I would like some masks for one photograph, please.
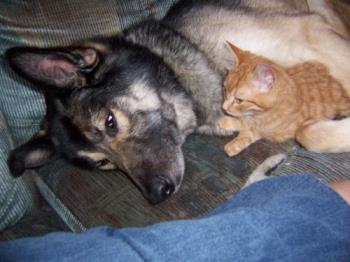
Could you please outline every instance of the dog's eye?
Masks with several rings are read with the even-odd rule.
[[[106,165],[111,162],[107,159],[101,159],[103,160],[98,160],[100,161],[96,162],[96,168],[98,168]]]
[[[116,122],[114,114],[111,112],[109,112],[105,121],[105,123],[106,133],[110,136],[115,136],[118,130],[117,126],[117,122]]]
[[[114,116],[112,112],[110,112],[107,116],[105,124],[107,126],[105,127],[111,129],[115,128],[115,123],[116,125],[115,121]]]

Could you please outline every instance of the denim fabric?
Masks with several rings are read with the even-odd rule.
[[[7,157],[8,153],[12,148],[12,140],[4,118],[0,110],[0,232],[8,226],[12,225],[16,222],[25,214],[32,208],[32,198],[31,191],[28,185],[24,182],[22,178],[14,179],[10,174],[6,162]]]
[[[163,223],[143,228],[130,228],[118,230],[107,227],[99,227],[80,234],[66,233],[55,233],[37,238],[28,238],[0,244],[0,255],[1,261],[246,261],[284,261],[309,261],[350,261],[350,206],[334,191],[311,175],[298,175],[272,178],[253,184],[207,216],[199,219],[176,221]]]

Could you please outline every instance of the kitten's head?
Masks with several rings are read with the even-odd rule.
[[[235,117],[252,116],[266,112],[274,106],[278,98],[277,96],[277,92],[274,93],[276,80],[276,71],[271,61],[242,50],[228,42],[229,47],[232,51],[236,65],[233,69],[230,70],[225,80],[224,85],[225,97],[223,107],[226,113]]]

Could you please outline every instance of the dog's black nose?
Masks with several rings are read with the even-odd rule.
[[[175,184],[167,179],[161,179],[163,180],[156,181],[153,185],[151,190],[150,195],[149,201],[153,204],[155,204],[159,203],[163,201],[173,193],[175,189]]]
[[[159,195],[165,198],[171,195],[174,191],[174,185],[171,183],[166,182],[166,183],[159,187]]]

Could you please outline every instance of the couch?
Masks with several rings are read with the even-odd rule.
[[[186,174],[179,192],[161,204],[152,205],[147,202],[132,182],[122,172],[91,172],[74,167],[59,159],[39,169],[29,171],[20,178],[15,179],[10,175],[6,162],[10,150],[27,140],[38,129],[45,110],[42,95],[36,88],[13,73],[4,60],[3,54],[7,48],[21,45],[43,47],[66,45],[78,40],[99,35],[107,36],[115,34],[127,27],[149,17],[160,19],[176,0],[159,1],[153,0],[111,1],[86,0],[62,1],[14,1],[6,0],[0,2],[0,155],[0,242],[21,237],[39,235],[55,231],[65,231],[80,232],[97,225],[108,225],[116,227],[143,226],[166,220],[191,218],[203,215],[236,193],[244,183],[249,173],[268,156],[282,152],[289,156],[272,174],[283,175],[294,173],[311,173],[326,181],[342,180],[350,177],[350,153],[330,154],[317,154],[305,150],[293,141],[277,144],[262,140],[256,143],[234,158],[227,157],[223,151],[223,145],[232,138],[192,135],[187,140],[184,146],[186,166]],[[346,1],[336,0],[336,7],[345,22],[349,23],[350,6]],[[307,12],[306,0],[293,0],[298,5]]]

